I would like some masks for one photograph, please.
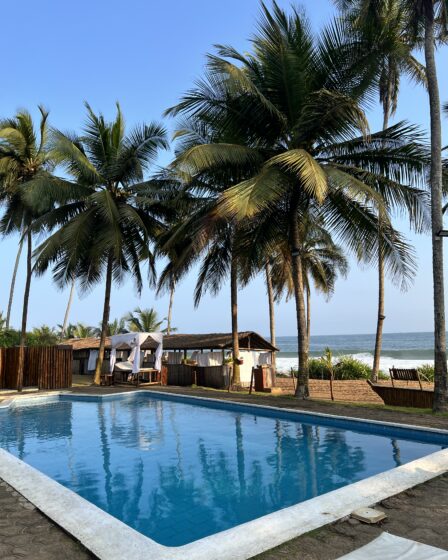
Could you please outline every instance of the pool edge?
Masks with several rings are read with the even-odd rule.
[[[171,560],[246,560],[310,531],[331,523],[348,515],[355,509],[371,505],[438,476],[448,471],[448,448],[344,487],[267,515],[180,547],[166,547],[141,534],[4,450],[0,448],[0,477],[33,504],[54,522],[68,532],[88,549],[101,559],[114,560],[130,557],[136,559]],[[248,404],[227,400],[223,402],[245,406],[334,418],[436,432],[447,434],[446,430],[434,429],[418,426],[371,420],[282,408],[266,405]],[[177,394],[178,399],[207,400],[223,403],[218,399]],[[61,394],[71,395],[70,391],[39,395],[43,399]],[[160,395],[161,391],[142,390],[138,393]],[[131,395],[137,392],[113,393],[113,395]],[[77,397],[90,396],[77,393],[72,395]],[[95,395],[102,399],[112,395]]]

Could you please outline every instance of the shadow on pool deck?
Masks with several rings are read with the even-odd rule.
[[[367,525],[353,519],[345,520],[309,533],[256,557],[259,560],[334,560],[366,544],[378,536],[383,531],[433,546],[448,550],[448,533],[446,529],[448,525],[448,474],[440,477],[393,497],[389,498],[378,504],[378,508],[387,513],[387,519],[380,525]]]
[[[333,560],[371,541],[384,530],[396,535],[448,550],[448,473],[435,479],[382,502],[378,507],[387,513],[388,519],[380,526],[369,526],[350,519],[329,525],[293,540],[256,558],[260,560],[286,559],[291,560]],[[0,559],[5,560],[15,560],[21,558],[36,560],[82,560],[94,557],[77,542],[49,520],[3,482],[0,486]],[[411,413],[377,407],[356,406],[345,404],[314,401],[298,401],[291,397],[279,397],[233,393],[196,388],[164,387],[152,387],[157,391],[200,396],[290,408],[392,422],[448,429],[448,420],[447,416],[436,416],[417,411]],[[86,385],[81,384],[72,388],[73,393],[107,394],[134,390],[126,387],[91,387],[86,379]]]

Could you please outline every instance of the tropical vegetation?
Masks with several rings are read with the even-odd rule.
[[[195,230],[196,238],[205,239],[212,226],[227,224],[236,227],[260,220],[270,223],[256,239],[258,249],[273,247],[282,233],[287,232],[297,319],[299,367],[298,396],[308,397],[308,346],[305,305],[304,250],[300,226],[305,220],[320,221],[330,234],[339,238],[346,248],[365,261],[376,262],[380,240],[382,255],[394,279],[406,285],[412,277],[414,266],[412,250],[383,211],[380,229],[377,211],[389,205],[395,208],[410,200],[420,220],[425,211],[426,194],[423,190],[426,153],[416,128],[406,123],[399,123],[383,131],[371,134],[361,104],[368,91],[366,76],[353,61],[359,53],[350,45],[343,43],[343,34],[336,23],[324,32],[322,38],[315,38],[305,18],[297,10],[288,16],[275,4],[272,14],[265,7],[257,35],[252,39],[253,53],[246,56],[229,47],[218,47],[216,55],[210,55],[206,77],[169,112],[195,122],[195,129],[208,130],[212,122],[214,141],[203,141],[204,134],[195,142],[189,142],[172,164],[186,180],[201,184],[210,177],[220,176],[223,192],[209,210],[207,219],[200,219]],[[245,249],[238,246],[234,259]],[[230,240],[225,250],[229,256]],[[254,239],[251,234],[250,251]]]
[[[98,360],[95,372],[95,383],[99,384],[109,320],[112,282],[121,283],[127,274],[131,274],[140,293],[143,286],[142,263],[146,263],[149,273],[148,282],[153,283],[155,278],[154,259],[151,246],[162,229],[163,210],[154,196],[151,185],[144,181],[144,171],[153,161],[159,149],[167,147],[165,129],[157,123],[143,124],[136,127],[126,135],[124,118],[118,104],[115,120],[108,123],[101,114],[96,115],[87,103],[87,121],[82,135],[68,134],[53,129],[50,141],[55,159],[65,170],[71,179],[56,176],[28,181],[26,199],[32,205],[44,200],[55,200],[58,207],[40,217],[39,226],[48,230],[50,235],[36,250],[35,271],[40,274],[52,267],[55,282],[60,286],[70,285],[75,277],[83,291],[89,290],[104,277],[105,291]]]
[[[198,266],[194,300],[197,306],[207,291],[214,295],[230,284],[229,315],[233,338],[233,384],[239,385],[238,292],[261,274],[266,287],[271,341],[275,344],[275,304],[283,299],[294,301],[297,329],[299,366],[296,396],[308,398],[308,379],[330,369],[335,378],[378,378],[385,310],[385,280],[387,276],[401,289],[409,289],[416,271],[415,250],[396,226],[396,217],[406,215],[416,233],[432,232],[435,326],[434,411],[448,410],[448,378],[446,352],[442,238],[437,234],[443,229],[443,184],[448,185],[448,171],[443,175],[441,113],[434,49],[445,40],[447,9],[445,0],[387,0],[335,0],[339,17],[315,34],[302,10],[261,5],[261,15],[248,52],[242,53],[227,45],[219,45],[208,55],[204,74],[165,115],[176,119],[173,160],[165,169],[154,171],[158,152],[169,147],[165,129],[160,123],[144,123],[127,132],[120,105],[112,122],[86,104],[87,120],[79,135],[48,127],[48,112],[41,107],[38,127],[26,110],[0,122],[0,233],[18,235],[19,242],[6,317],[0,316],[0,343],[28,344],[89,336],[101,338],[94,382],[99,384],[106,336],[131,331],[172,331],[174,292],[184,277]],[[322,360],[309,359],[313,290],[332,296],[338,279],[347,276],[349,259],[378,269],[378,307],[373,368],[360,364],[350,358],[341,358],[334,366],[330,350]],[[71,287],[64,319],[57,331],[45,326],[26,332],[31,279],[50,270],[57,287]],[[145,284],[170,296],[166,318],[161,319],[153,308],[140,308],[112,321],[110,317],[111,289],[129,276],[134,280],[138,295]],[[429,97],[430,150],[422,131],[406,120],[389,124],[396,111],[402,77],[410,78],[427,89]],[[75,290],[86,293],[99,283],[104,284],[103,316],[99,328],[68,322]],[[18,264],[24,243],[27,248],[27,268],[20,335],[9,326]],[[377,98],[384,116],[381,130],[371,131],[365,112]],[[39,233],[41,244],[33,251],[33,238]],[[164,262],[157,277],[155,261]],[[424,64],[418,60],[417,50],[423,50]]]

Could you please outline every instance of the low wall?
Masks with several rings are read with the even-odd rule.
[[[335,380],[333,383],[334,396],[336,401],[340,401],[384,404],[382,399],[377,395],[365,380]],[[331,400],[329,380],[323,380],[309,379],[309,386],[311,398],[323,400]],[[292,378],[284,378],[276,377],[275,386],[281,388],[283,392],[293,394],[294,390]],[[418,382],[395,382],[395,387],[406,388],[419,388]],[[434,386],[432,383],[422,382],[423,389],[433,390]],[[381,381],[380,385],[391,386],[390,381]]]
[[[371,388],[365,380],[349,380],[351,381],[334,380],[333,387],[334,397],[336,401],[346,401],[372,403],[382,404],[383,402],[375,392]],[[310,394],[311,398],[323,400],[331,400],[329,380],[320,380],[310,379],[309,384]],[[292,378],[282,378],[276,377],[275,386],[280,388],[286,393],[293,393],[294,390]]]

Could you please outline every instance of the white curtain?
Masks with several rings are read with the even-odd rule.
[[[168,352],[168,364],[181,364],[183,356],[182,352]]]
[[[198,362],[198,366],[203,367],[218,366],[223,364],[223,358],[222,351],[215,352],[207,352],[201,353],[197,352],[193,352],[192,357],[194,359]]]
[[[259,353],[258,361],[258,365],[271,365],[272,361],[272,356],[270,352],[266,352],[262,353]]]
[[[113,372],[114,370],[116,359],[116,347],[125,344],[131,348],[131,353],[127,361],[133,362],[133,367],[132,372],[135,374],[139,372],[140,368],[140,347],[147,338],[150,337],[158,344],[155,354],[155,369],[161,369],[161,360],[163,349],[163,333],[127,333],[125,334],[115,335],[111,337],[110,371]]]
[[[257,366],[258,359],[259,353],[254,351],[248,350],[241,350],[239,355],[243,360],[243,364],[240,365],[240,376],[241,382],[246,383],[250,382],[252,374],[252,368]]]
[[[96,366],[96,362],[98,357],[99,351],[97,350],[91,349],[89,352],[89,356],[88,360],[87,371],[91,371],[95,370]]]
[[[149,335],[154,341],[158,343],[158,345],[155,354],[155,369],[160,370],[161,370],[162,361],[163,347],[163,334],[161,333],[150,333],[150,335]]]

